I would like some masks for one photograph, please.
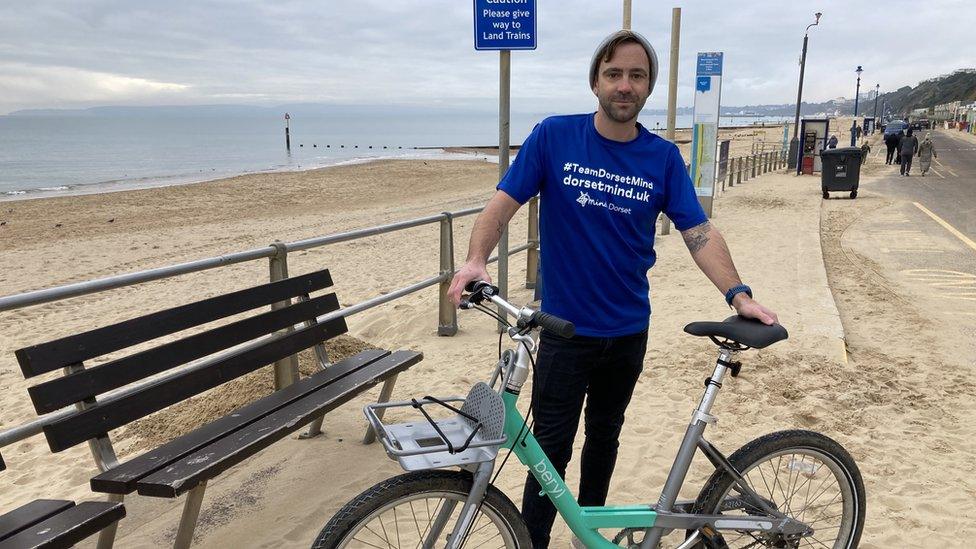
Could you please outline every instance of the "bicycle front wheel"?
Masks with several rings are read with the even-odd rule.
[[[810,526],[814,532],[810,536],[788,539],[781,535],[743,531],[723,531],[722,535],[729,548],[764,547],[810,547],[840,549],[852,549],[857,547],[862,532],[865,514],[865,493],[861,475],[851,455],[834,440],[813,431],[791,430],[773,433],[757,438],[736,451],[729,459],[754,492],[779,511]],[[697,514],[760,515],[765,513],[739,494],[732,477],[723,468],[715,471],[698,496],[693,512]]]
[[[466,499],[472,488],[472,476],[468,473],[456,471],[431,470],[407,473],[378,483],[349,502],[328,522],[312,545],[312,549],[423,548],[444,547],[459,518]],[[489,486],[485,499],[464,543],[465,548],[485,547],[515,549],[531,549],[532,545],[527,528],[517,508],[503,493],[493,486]]]

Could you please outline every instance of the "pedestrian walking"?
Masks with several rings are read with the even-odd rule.
[[[895,159],[897,155],[896,153],[900,136],[900,132],[898,133],[885,133],[884,137],[884,141],[887,148],[886,161],[885,160],[886,165],[890,165]]]
[[[861,147],[861,164],[863,165],[866,161],[871,151],[871,148],[867,140],[864,140]]]
[[[838,139],[836,135],[831,135],[827,143],[827,148],[829,149],[833,149],[837,148],[838,143]]]
[[[922,142],[918,147],[919,166],[922,174],[923,178],[930,168],[932,159],[933,157],[937,158],[937,153],[931,140],[931,134],[927,132]]]
[[[913,131],[909,128],[906,134],[900,139],[899,146],[899,150],[901,158],[900,172],[902,176],[909,176],[910,171],[914,155],[918,153],[919,145],[917,138],[913,135]]]

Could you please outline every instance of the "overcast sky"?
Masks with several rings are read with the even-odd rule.
[[[74,108],[101,105],[244,104],[267,105],[296,102],[434,105],[492,105],[498,94],[498,53],[473,50],[473,3],[469,0],[153,0],[11,0],[0,3],[0,114],[24,108]],[[824,13],[820,26],[811,30],[803,99],[809,102],[854,95],[856,65],[864,65],[862,92],[878,83],[885,92],[976,63],[976,0],[918,0],[787,2],[781,0],[723,1],[703,0],[683,3],[678,105],[691,106],[695,54],[700,51],[725,51],[723,105],[791,103],[795,100],[803,32],[817,10]],[[621,26],[621,0],[538,0],[538,50],[512,53],[512,109],[527,111],[582,111],[595,106],[586,75],[589,59],[598,40]],[[666,106],[672,2],[633,0],[633,27],[656,45],[662,66],[658,85],[648,104],[649,109]]]

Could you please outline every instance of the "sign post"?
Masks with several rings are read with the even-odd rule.
[[[712,205],[715,189],[717,137],[718,133],[723,57],[723,52],[706,52],[698,54],[696,75],[691,173],[691,178],[700,201],[709,216],[712,216]]]
[[[499,50],[499,180],[504,176],[509,166],[510,114],[510,86],[511,50],[534,50],[537,46],[536,0],[474,0],[474,41],[476,50]],[[508,228],[506,224],[498,244],[498,278],[497,283],[501,297],[508,298]],[[503,331],[505,327],[499,322],[498,330]],[[499,307],[500,316],[507,314]]]

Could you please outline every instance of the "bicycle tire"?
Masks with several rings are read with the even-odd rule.
[[[385,509],[395,509],[397,502],[407,503],[422,499],[424,495],[450,494],[459,501],[455,512],[459,511],[471,490],[473,483],[471,474],[463,471],[427,470],[407,473],[379,482],[344,505],[323,528],[312,545],[312,549],[337,549],[357,546],[351,543],[363,528],[368,526],[371,517],[381,517]],[[479,517],[485,516],[499,527],[507,531],[502,540],[509,549],[532,549],[532,544],[528,529],[518,510],[508,497],[494,486],[489,485]],[[445,529],[444,542],[454,523]],[[417,527],[419,537],[423,537],[427,530],[421,533],[419,523]],[[392,540],[386,539],[385,544],[393,548]],[[399,546],[400,534],[398,530],[396,537]],[[411,543],[410,547],[417,547],[416,543]]]
[[[864,487],[861,475],[852,457],[839,443],[819,433],[803,430],[787,430],[764,435],[748,443],[732,454],[729,459],[735,469],[745,476],[755,468],[776,456],[784,456],[791,452],[804,455],[813,454],[826,459],[824,463],[840,484],[838,491],[843,496],[841,516],[842,524],[838,528],[838,535],[834,542],[833,548],[853,549],[858,546],[863,529],[866,508]],[[733,486],[733,477],[723,469],[717,469],[703,487],[692,509],[694,514],[718,514],[726,496]],[[798,491],[792,491],[786,504],[789,508],[789,500]],[[775,485],[770,492],[770,499],[775,495]],[[756,490],[761,496],[766,497],[760,490]],[[698,547],[708,547],[702,543]],[[797,480],[801,473],[797,472]]]

